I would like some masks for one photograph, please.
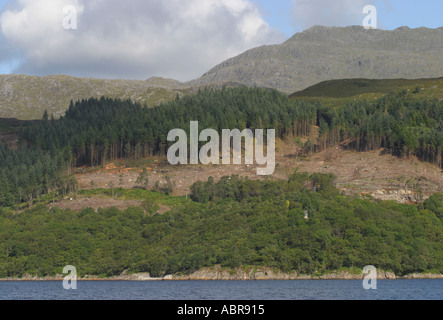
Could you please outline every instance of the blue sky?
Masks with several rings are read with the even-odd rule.
[[[443,26],[443,0],[379,0],[373,1],[367,0],[366,3],[375,5],[377,9],[378,15],[379,29],[392,30],[402,26],[407,26],[411,28],[425,27],[432,28],[437,28]],[[303,31],[293,19],[293,11],[298,9],[294,4],[298,1],[288,0],[278,0],[274,1],[264,0],[251,0],[261,8],[263,15],[272,26],[277,28],[289,37],[298,32]],[[328,2],[333,4],[334,0],[323,1]],[[335,1],[337,4],[342,1]]]
[[[0,28],[0,73],[21,73],[38,75],[55,74],[68,74],[76,76],[88,76],[112,78],[123,78],[126,72],[128,78],[140,78],[152,76],[161,76],[184,80],[189,80],[222,61],[253,47],[274,42],[282,42],[296,33],[304,30],[314,24],[341,26],[360,24],[365,16],[361,13],[363,5],[371,4],[376,6],[378,15],[378,28],[392,31],[400,26],[437,28],[442,26],[443,0],[273,0],[210,0],[214,3],[225,1],[229,10],[237,10],[239,4],[248,2],[256,7],[255,11],[249,7],[241,9],[242,17],[236,21],[232,15],[219,20],[212,18],[219,12],[224,15],[227,10],[213,11],[207,8],[208,17],[213,17],[197,23],[187,25],[182,29],[189,30],[189,39],[183,40],[185,31],[174,30],[175,34],[171,37],[158,31],[162,28],[162,21],[148,34],[140,35],[138,29],[130,30],[131,34],[135,34],[140,38],[129,39],[126,46],[138,41],[157,43],[162,52],[158,52],[150,48],[140,49],[140,56],[127,55],[124,50],[114,48],[110,31],[103,33],[103,29],[107,26],[111,31],[113,21],[96,19],[97,12],[89,21],[90,30],[99,30],[94,39],[93,32],[77,32],[83,42],[76,42],[72,33],[64,33],[64,38],[56,38],[60,34],[45,35],[43,31],[37,32],[39,28],[48,30],[47,26],[34,26],[22,32],[17,27],[21,25],[9,20],[7,36]],[[150,15],[150,9],[160,7],[161,1],[166,12],[168,0],[129,0],[125,3],[137,4],[140,8],[133,20],[128,12],[122,19],[122,26],[125,22],[125,16],[130,25],[133,21],[142,21],[144,9],[151,19],[161,18],[161,14],[154,13]],[[0,15],[6,3],[17,5],[21,2],[20,10],[31,6],[34,1],[39,1],[48,7],[49,0],[0,0]],[[107,4],[115,3],[116,8],[112,12],[112,4],[102,10],[109,16],[117,16],[125,10],[125,6],[119,7],[117,0],[106,0]],[[95,0],[53,0],[65,3],[91,3]],[[124,42],[129,38],[127,32],[124,39],[122,34],[114,35],[115,43]],[[65,42],[73,48],[69,52],[56,44]],[[207,4],[209,0],[185,0],[194,4]],[[51,39],[52,51],[45,51],[47,40]],[[249,28],[241,37],[236,36],[239,30],[244,30],[245,26]],[[50,19],[40,12],[39,22]],[[174,16],[165,14],[164,21],[174,20]],[[266,23],[266,29],[256,23],[261,19]],[[219,33],[212,42],[208,40],[215,31]],[[112,47],[106,52],[100,52],[100,47]],[[92,49],[95,42],[101,44],[96,50]],[[143,60],[151,62],[142,67]],[[83,23],[88,17],[86,8]],[[224,21],[230,21],[231,25],[223,25]],[[67,37],[73,37],[72,42],[67,42]],[[183,48],[191,43],[189,51]],[[200,38],[196,41],[195,34],[199,34]],[[114,57],[109,52],[115,50]],[[109,35],[108,43],[104,38]],[[49,57],[44,59],[39,54]],[[165,29],[171,24],[165,24]],[[165,42],[169,37],[170,43]],[[201,29],[207,29],[206,33]]]

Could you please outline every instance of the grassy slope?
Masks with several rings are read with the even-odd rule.
[[[429,98],[434,98],[443,99],[443,78],[437,78],[435,79],[425,79],[409,80],[405,79],[387,80],[354,79],[340,80],[336,80],[323,82],[299,92],[294,93],[289,97],[294,98],[305,99],[309,101],[319,101],[334,106],[341,106],[350,101],[361,100],[375,100],[391,92],[405,90],[409,93],[414,95],[418,98],[424,97]]]

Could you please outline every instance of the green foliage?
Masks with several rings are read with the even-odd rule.
[[[138,177],[136,181],[136,183],[140,185],[144,188],[146,189],[148,187],[149,183],[149,179],[148,172],[146,168],[143,168],[143,170]]]
[[[424,208],[434,213],[438,218],[442,220],[443,218],[443,194],[441,193],[436,193],[428,198],[424,203]]]
[[[443,203],[441,194],[433,195],[423,206],[403,205],[392,202],[377,202],[312,190],[312,181],[332,181],[330,176],[311,176],[297,172],[287,181],[252,181],[228,176],[216,183],[211,179],[203,184],[213,187],[199,202],[184,201],[162,216],[153,212],[160,199],[173,198],[143,190],[130,191],[145,193],[144,208],[132,208],[122,211],[113,208],[95,211],[89,208],[76,212],[38,206],[19,214],[12,214],[6,210],[0,211],[0,277],[19,277],[25,274],[42,276],[60,274],[65,265],[75,265],[80,275],[115,276],[126,270],[130,273],[148,272],[153,276],[180,273],[190,273],[201,268],[219,265],[229,268],[244,266],[268,266],[288,272],[293,271],[311,274],[346,269],[360,269],[369,264],[403,275],[415,272],[443,272],[443,227],[441,219],[437,218]]]
[[[63,196],[69,193],[77,191],[77,183],[73,177],[65,174],[65,160],[62,154],[55,154],[35,148],[12,150],[0,144],[0,206],[12,206],[26,201],[32,207],[34,200],[45,194],[52,192],[56,192]]]
[[[144,210],[148,215],[152,215],[157,212],[160,208],[157,203],[150,198],[147,198],[143,201],[142,206],[142,207]]]

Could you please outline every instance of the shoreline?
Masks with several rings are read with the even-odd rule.
[[[233,281],[231,282],[240,281],[309,281],[361,281],[365,279],[361,278],[350,279],[340,278],[331,278],[327,279],[320,277],[288,279],[248,279],[244,280],[240,279],[170,279],[161,278],[141,279],[130,279],[108,278],[95,278],[91,279],[85,278],[81,278],[77,279],[77,282],[178,282],[205,281],[212,282]],[[5,282],[63,282],[63,278],[21,278],[11,279],[8,278],[4,279],[0,279],[0,283]],[[399,281],[404,280],[443,280],[443,275],[436,275],[438,276],[412,277],[407,276],[403,277],[398,277],[394,279],[378,278],[377,280]]]
[[[301,280],[311,280],[315,281],[328,280],[364,280],[365,276],[363,272],[359,273],[344,271],[339,271],[321,275],[306,275],[295,273],[286,273],[264,268],[257,269],[253,268],[249,269],[243,269],[239,268],[234,270],[224,269],[218,266],[204,269],[195,272],[189,275],[167,275],[163,277],[151,277],[149,273],[123,274],[118,276],[104,277],[89,275],[82,277],[78,277],[76,281],[137,281],[141,282],[158,281],[267,281],[286,280],[290,281]],[[404,276],[397,276],[391,272],[386,272],[382,270],[377,270],[377,280],[430,280],[443,279],[443,274],[419,273],[415,273]],[[21,277],[1,278],[0,282],[51,281],[63,281],[66,275],[58,275],[49,277],[40,277],[28,275]]]

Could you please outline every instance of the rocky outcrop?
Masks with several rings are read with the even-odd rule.
[[[193,273],[191,275],[181,276],[178,275],[170,277],[171,280],[271,280],[269,279],[278,280],[292,280],[297,278],[299,274],[295,273],[288,274],[276,270],[265,268],[261,269],[249,268],[250,269],[242,268],[238,268],[234,270],[226,269],[222,268],[219,266],[214,266],[216,267],[203,269]]]
[[[411,203],[416,203],[420,201],[425,200],[430,196],[428,195],[420,194],[414,191],[402,189],[396,190],[390,189],[379,189],[374,192],[370,193],[371,196],[378,200],[385,201],[395,201],[402,204]]]
[[[364,280],[364,273],[353,273],[345,271],[341,271],[318,275],[306,275],[295,272],[291,273],[286,273],[269,268],[238,268],[234,270],[223,268],[219,266],[215,266],[210,268],[205,268],[188,275],[167,275],[163,277],[151,277],[149,273],[126,274],[126,272],[119,276],[110,277],[106,278],[89,275],[78,279],[80,281],[247,281],[284,280]],[[381,270],[377,270],[377,279],[381,280],[414,279],[443,279],[443,274],[416,273],[401,277],[396,276],[394,273]],[[41,277],[26,275],[20,278],[12,278],[0,279],[0,281],[63,281],[63,275],[58,275],[54,277]]]
[[[285,273],[281,271],[270,268],[237,268],[233,270],[220,267],[215,265],[214,267],[201,269],[189,275],[169,275],[159,278],[151,278],[147,273],[127,275],[114,278],[121,280],[144,281],[194,281],[199,280],[210,281],[225,280],[223,281],[260,280],[363,280],[364,276],[363,272],[358,273],[354,273],[346,271],[341,271],[318,275],[312,275],[300,274],[296,272],[290,273]],[[421,274],[416,273],[401,277],[397,276],[392,272],[381,270],[377,270],[377,279],[382,280],[413,279],[443,279],[443,275],[439,274],[431,274],[427,273]]]
[[[420,274],[415,273],[406,276],[402,278],[405,279],[443,279],[443,275],[441,274],[426,274],[428,273]]]
[[[270,268],[258,268],[254,267],[246,268],[237,268],[233,270],[224,268],[220,266],[215,266],[210,268],[205,268],[188,275],[169,275],[159,278],[151,278],[147,273],[127,275],[116,277],[113,279],[137,281],[191,281],[216,281],[220,280],[229,281],[239,281],[246,280],[250,281],[257,280],[363,280],[364,276],[363,272],[358,273],[354,273],[346,271],[340,271],[326,274],[312,275],[300,274],[296,272],[290,273],[285,273],[281,271]],[[443,278],[443,275],[423,274],[415,274],[404,277],[397,277],[394,273],[381,270],[377,270],[377,279],[382,280],[411,279],[438,279]]]

